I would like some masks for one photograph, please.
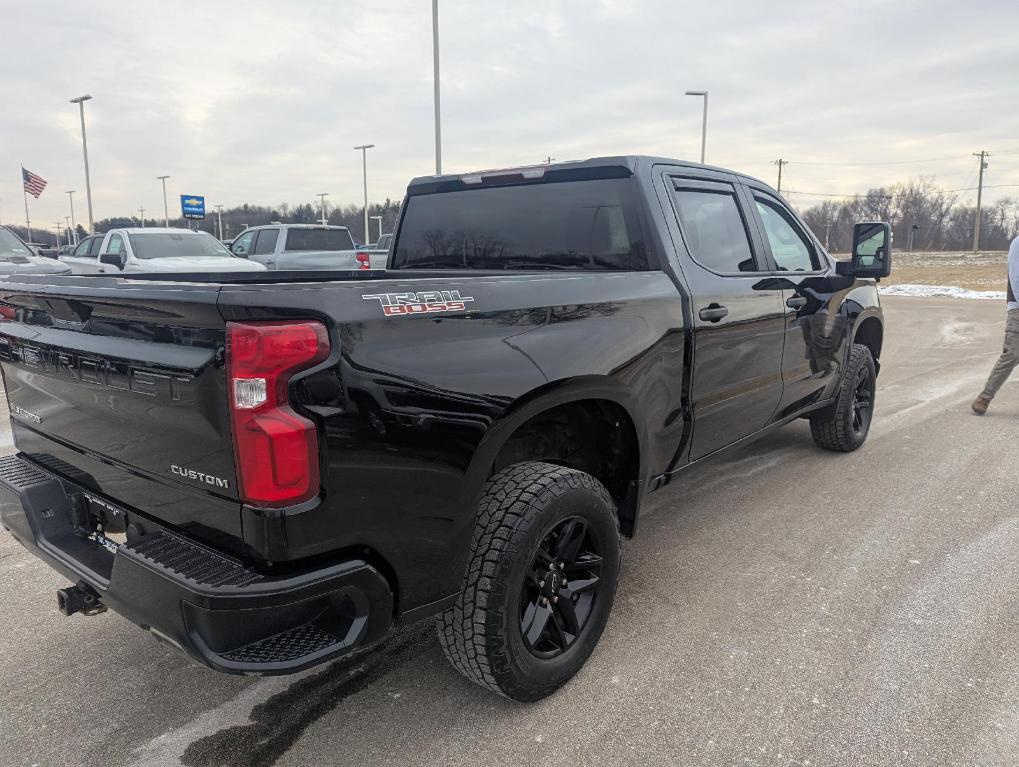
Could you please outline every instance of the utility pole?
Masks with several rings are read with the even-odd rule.
[[[169,229],[168,209],[166,189],[166,180],[171,176],[167,175],[157,177],[157,180],[161,180],[162,184],[162,188],[164,205],[164,218],[165,226]]]
[[[326,208],[325,197],[329,195],[329,193],[319,193],[315,196],[320,196],[321,223],[323,226],[327,226]]]
[[[990,154],[982,150],[978,153],[973,153],[973,156],[978,157],[979,161],[978,184],[978,189],[975,224],[973,246],[973,254],[978,253],[981,222],[982,192],[984,170],[988,167],[985,158]]]
[[[218,223],[219,238],[222,242],[223,238],[222,210],[223,206],[224,205],[220,204],[216,204]]]
[[[142,205],[139,209],[140,219],[140,224],[141,228],[145,228],[145,222],[144,215],[145,209]]]
[[[354,147],[355,151],[362,151],[363,167],[364,212],[364,244],[368,243],[370,239],[369,226],[368,196],[367,193],[367,174],[366,157],[367,149],[375,147],[374,143]]]
[[[685,95],[703,97],[702,133],[701,148],[701,155],[700,160],[701,164],[705,164],[706,133],[706,129],[708,105],[708,90],[692,90],[685,92]]]
[[[79,105],[84,164],[86,187],[86,191],[89,219],[89,233],[94,234],[93,210],[90,181],[90,173],[87,150],[84,111],[84,102],[93,99],[91,95],[86,94],[70,100],[70,103],[75,103]]]
[[[432,0],[433,61],[434,112],[435,130],[435,176],[442,175],[441,152],[440,81],[439,45],[438,0]]]
[[[777,191],[781,194],[782,184],[782,170],[784,165],[788,164],[789,161],[780,158],[772,162],[778,166],[778,170]]]
[[[56,236],[56,246],[59,252],[60,245],[61,239],[61,234],[60,234],[62,226],[60,221],[58,220],[54,223],[56,224],[55,228]]]
[[[76,190],[69,190],[65,192],[69,197],[70,210],[71,230],[73,233],[73,241],[76,246],[78,243],[78,238],[76,230],[76,225],[74,217],[73,196]]]

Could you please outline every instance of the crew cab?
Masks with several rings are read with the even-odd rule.
[[[264,265],[267,269],[279,271],[310,270],[384,269],[387,253],[369,253],[365,249],[357,249],[347,227],[298,224],[274,224],[265,226],[251,227],[237,237],[231,244],[232,253]]]
[[[536,700],[554,691],[582,667],[608,622],[620,568],[620,539],[634,536],[648,495],[677,492],[676,480],[687,468],[799,418],[809,418],[813,440],[823,449],[848,452],[863,446],[871,424],[884,329],[876,282],[891,270],[891,228],[879,221],[855,226],[853,260],[836,263],[782,197],[766,184],[738,173],[661,157],[608,157],[573,163],[415,179],[408,188],[386,271],[238,273],[31,278],[0,284],[0,360],[18,453],[0,460],[0,520],[20,542],[72,581],[57,598],[63,613],[114,611],[214,669],[245,674],[283,674],[372,646],[399,625],[436,615],[442,647],[455,668],[482,686],[519,701]]]
[[[196,272],[241,272],[264,271],[266,267],[233,256],[217,239],[208,233],[181,228],[141,227],[115,229],[105,232],[96,252],[94,241],[83,241],[73,255],[65,256],[59,259],[70,266],[74,274]]]

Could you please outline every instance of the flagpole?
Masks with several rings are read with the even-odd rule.
[[[22,165],[22,182],[24,202],[25,206],[26,226],[28,233],[28,240],[30,244],[32,240],[32,236],[27,198],[27,190],[25,187],[24,167]]]

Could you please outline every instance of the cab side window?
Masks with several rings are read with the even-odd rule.
[[[90,252],[90,247],[95,244],[95,238],[91,238],[84,240],[76,246],[72,253],[73,256],[88,256]]]
[[[820,270],[820,262],[814,246],[796,223],[789,211],[776,201],[755,193],[754,197],[778,271],[801,272],[811,272]]]
[[[122,238],[118,233],[111,236],[107,252],[111,254],[121,254],[124,248]]]
[[[728,184],[711,182],[683,181],[676,179],[674,197],[684,239],[691,256],[702,266],[717,273],[730,274],[760,271],[751,248],[746,225],[738,204],[734,188]]]
[[[279,234],[279,229],[266,229],[259,231],[255,245],[253,250],[251,251],[253,255],[261,255],[274,254]]]
[[[249,231],[236,239],[232,245],[231,249],[235,254],[246,255],[250,253],[252,249],[252,244],[257,232],[255,231]]]
[[[88,256],[98,257],[103,239],[100,235],[91,239],[88,248]]]

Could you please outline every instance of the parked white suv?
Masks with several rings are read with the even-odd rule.
[[[298,224],[275,224],[249,228],[235,238],[231,245],[231,251],[236,255],[261,264],[271,270],[353,270],[386,269],[386,254],[371,253],[365,249],[357,249],[347,227]]]
[[[222,243],[208,233],[180,228],[126,228],[111,230],[105,234],[97,256],[65,256],[60,259],[71,267],[73,273],[81,274],[135,272],[240,272],[265,271],[265,266],[232,255]]]

